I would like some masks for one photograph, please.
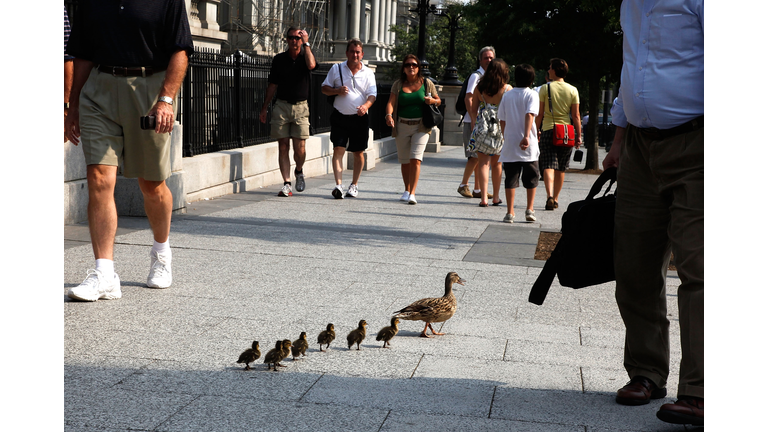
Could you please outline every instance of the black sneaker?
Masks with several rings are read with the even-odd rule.
[[[305,181],[303,172],[299,173],[295,173],[296,181],[296,188],[297,192],[303,192],[305,189]]]

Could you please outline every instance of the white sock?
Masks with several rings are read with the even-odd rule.
[[[467,186],[467,184],[460,184],[460,188],[461,187]]]
[[[169,240],[164,241],[166,242],[160,243],[154,240],[152,250],[153,250],[159,254],[165,254],[170,255],[171,251],[170,245],[169,244]]]
[[[110,278],[114,278],[114,261],[107,259],[96,259],[96,270],[100,272],[104,277],[108,279]]]
[[[474,189],[473,192],[475,193],[479,193],[482,191],[479,189]]]

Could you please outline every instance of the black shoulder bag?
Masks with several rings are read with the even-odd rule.
[[[333,106],[335,99],[337,95],[330,95],[328,96],[327,97],[327,102],[331,105]],[[340,79],[341,81],[341,86],[343,86],[343,77],[342,70],[340,66],[341,63],[337,63],[336,66],[338,67]]]

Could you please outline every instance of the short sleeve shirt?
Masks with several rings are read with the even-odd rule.
[[[537,161],[539,157],[539,148],[537,138],[537,129],[534,120],[528,135],[529,147],[525,150],[520,149],[519,143],[524,137],[525,118],[527,114],[538,115],[539,105],[539,99],[537,94],[533,89],[516,87],[505,93],[499,105],[498,114],[499,121],[505,121],[504,136],[504,144],[502,148],[499,162],[524,162]]]
[[[166,68],[173,53],[182,49],[189,55],[194,51],[184,0],[92,0],[80,2],[79,6],[82,14],[77,26],[73,27],[66,52],[74,57],[91,61],[97,64],[112,66]]]
[[[549,83],[552,93],[552,110],[554,114],[554,119],[557,124],[571,124],[570,115],[572,104],[579,104],[579,97],[578,90],[573,86],[565,82],[554,81]],[[542,127],[542,131],[546,131],[551,130],[554,126],[552,113],[550,113],[548,95],[548,84],[540,87],[539,96],[540,102],[544,102],[544,117]]]
[[[292,104],[302,101],[306,101],[309,95],[310,79],[310,69],[307,67],[304,52],[300,53],[294,61],[288,52],[283,52],[276,55],[273,59],[268,80],[271,84],[278,84],[276,95],[277,99],[284,100]]]
[[[467,93],[472,94],[474,91],[478,83],[480,78],[484,75],[485,70],[481,67],[476,70],[476,71],[472,73],[468,79]],[[471,116],[468,114],[464,116],[464,123],[471,123]],[[462,98],[466,95],[461,95]]]
[[[322,85],[337,88],[342,86],[342,80],[343,78],[343,85],[350,89],[347,95],[340,95],[335,98],[334,103],[334,108],[342,114],[347,115],[357,114],[357,107],[363,105],[371,95],[377,97],[377,88],[374,74],[371,69],[364,65],[361,68],[357,73],[353,75],[346,62],[332,66]]]

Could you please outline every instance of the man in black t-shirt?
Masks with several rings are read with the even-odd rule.
[[[69,290],[68,296],[79,301],[121,298],[120,280],[114,270],[113,252],[117,223],[117,214],[114,196],[118,167],[122,166],[122,176],[137,179],[144,199],[144,206],[154,237],[147,286],[154,288],[169,288],[172,281],[169,238],[173,197],[164,180],[171,176],[170,155],[170,136],[175,120],[177,105],[174,100],[182,83],[193,46],[184,0],[101,0],[81,1],[79,5],[82,18],[72,30],[67,49],[69,55],[75,56],[69,111],[65,121],[65,136],[75,145],[82,143],[87,169],[89,227],[96,265],[80,285]],[[156,118],[156,127],[147,130],[140,128],[142,115]]]
[[[307,101],[309,93],[310,73],[317,65],[308,40],[309,36],[306,31],[291,27],[286,33],[288,49],[274,57],[268,79],[269,83],[260,114],[260,121],[266,124],[267,110],[275,94],[277,99],[273,108],[271,120],[271,137],[278,140],[279,152],[279,167],[285,183],[277,196],[292,197],[292,188],[290,180],[290,169],[289,146],[292,138],[293,143],[296,183],[296,190],[301,193],[305,188],[303,167],[306,156],[305,141],[309,136],[309,107]]]

